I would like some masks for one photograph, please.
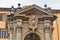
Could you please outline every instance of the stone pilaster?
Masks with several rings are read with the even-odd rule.
[[[14,40],[13,35],[13,30],[14,32],[13,28],[14,30],[13,25],[13,21],[9,21],[7,22],[8,24],[8,30],[9,36],[9,40]]]
[[[9,31],[9,40],[13,40],[13,30],[11,28]]]
[[[18,28],[16,30],[16,40],[21,40],[21,30],[22,29]]]
[[[49,20],[45,20],[44,23],[44,28],[45,36],[45,40],[51,40],[51,21]]]
[[[50,30],[49,29],[45,29],[45,40],[51,40]]]

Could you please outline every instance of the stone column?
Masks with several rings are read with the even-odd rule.
[[[16,22],[17,20],[17,25],[16,32],[16,36],[17,40],[21,40],[22,39],[21,36],[21,31],[22,23],[22,19],[17,19]]]
[[[44,28],[45,36],[45,40],[51,40],[51,29],[50,31],[51,27],[51,23],[50,20],[45,20],[44,23]]]
[[[16,37],[17,39],[15,40],[21,40],[21,29],[19,28],[17,28],[16,33]]]
[[[45,40],[51,40],[50,30],[49,29],[45,29]]]
[[[17,25],[16,20],[13,20],[13,28],[14,26],[13,36],[14,40],[16,40],[16,29]]]
[[[13,33],[12,29],[10,30],[9,31],[9,40],[13,40]]]
[[[8,26],[8,30],[9,36],[9,40],[14,40],[13,35],[14,28],[13,27],[13,21],[9,21]]]

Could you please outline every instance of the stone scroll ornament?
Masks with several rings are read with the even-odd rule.
[[[33,30],[37,27],[38,19],[39,18],[35,15],[31,15],[29,18],[30,29],[31,28],[33,28]]]

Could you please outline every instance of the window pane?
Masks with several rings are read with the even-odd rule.
[[[6,31],[2,31],[2,38],[6,38]]]
[[[0,12],[0,20],[2,20],[2,14]]]

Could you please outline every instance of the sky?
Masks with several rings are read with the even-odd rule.
[[[12,4],[15,8],[19,7],[17,5],[19,2],[21,4],[21,8],[23,6],[35,4],[39,6],[44,8],[44,4],[47,4],[47,6],[52,8],[53,9],[60,9],[60,0],[0,0],[0,7],[5,8],[11,8]]]

